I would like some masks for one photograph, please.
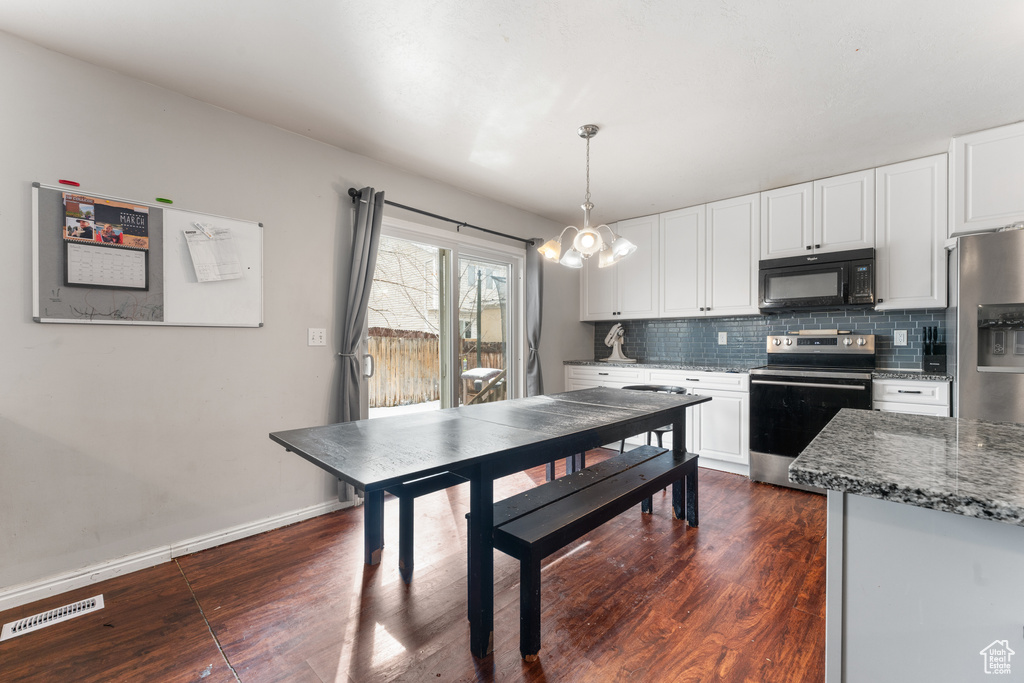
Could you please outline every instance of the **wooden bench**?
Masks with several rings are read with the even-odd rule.
[[[643,512],[649,512],[648,501],[653,494],[672,483],[674,515],[679,520],[685,516],[690,527],[698,526],[697,454],[679,453],[650,446],[643,446],[494,504],[494,547],[520,560],[520,648],[522,657],[528,661],[536,660],[540,647],[541,617],[540,584],[541,560],[633,506],[643,503]]]
[[[399,567],[401,576],[406,584],[410,583],[413,570],[414,504],[415,498],[455,486],[469,480],[453,472],[444,472],[434,475],[388,487],[384,490],[399,498]]]

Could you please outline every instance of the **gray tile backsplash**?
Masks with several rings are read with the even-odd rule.
[[[785,313],[731,318],[628,320],[620,321],[625,331],[624,354],[641,362],[676,362],[689,365],[746,365],[752,367],[767,364],[766,338],[771,335],[788,333],[803,329],[833,329],[848,330],[854,333],[876,335],[876,367],[920,371],[922,362],[923,327],[938,327],[943,339],[946,339],[945,309],[881,311],[845,310],[802,313]],[[611,351],[603,342],[614,321],[595,323],[594,359],[608,358]],[[908,346],[893,347],[893,331],[897,329],[908,329]],[[718,332],[727,332],[727,345],[718,345]]]

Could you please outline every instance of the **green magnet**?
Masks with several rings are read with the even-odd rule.
[[[169,204],[173,204],[173,201],[169,199],[158,197],[157,196],[156,201],[159,202]]]

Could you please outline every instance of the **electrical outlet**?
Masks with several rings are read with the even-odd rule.
[[[326,346],[326,329],[322,328],[308,328],[308,346]]]
[[[908,346],[908,330],[895,330],[893,337],[894,341],[893,342],[894,346]]]
[[[727,332],[723,331],[718,332],[718,345],[727,345]]]

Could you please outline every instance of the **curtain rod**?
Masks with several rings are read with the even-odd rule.
[[[498,236],[530,244],[534,243],[533,239],[523,238],[492,230],[442,216],[385,199],[385,204],[440,220],[456,224],[460,227],[466,227],[481,231]],[[358,200],[360,191],[355,188],[349,188],[348,193],[352,199],[353,203]]]

